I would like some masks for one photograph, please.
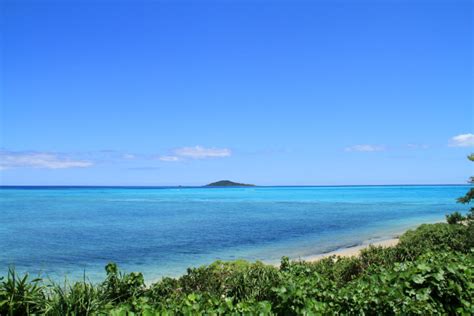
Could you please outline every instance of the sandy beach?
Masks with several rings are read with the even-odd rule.
[[[330,252],[303,257],[299,258],[303,261],[314,262],[334,255],[342,257],[348,257],[355,256],[359,255],[361,250],[367,248],[372,245],[373,246],[391,247],[397,245],[399,241],[399,236],[405,232],[401,232],[395,237],[389,239],[373,241],[367,241],[360,245],[345,248],[341,248]],[[446,221],[428,221],[429,224],[442,223]],[[419,226],[417,225],[411,228],[413,229]]]
[[[358,256],[361,250],[367,248],[372,245],[375,246],[389,247],[394,246],[399,243],[399,238],[394,238],[380,241],[369,242],[362,245],[339,249],[331,252],[301,258],[301,260],[312,262],[334,255],[343,257]]]

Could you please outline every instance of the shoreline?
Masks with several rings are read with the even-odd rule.
[[[294,258],[290,258],[291,261],[315,262],[320,260],[334,255],[340,257],[350,257],[359,255],[360,251],[367,248],[372,245],[373,246],[391,247],[397,245],[399,241],[399,237],[401,234],[393,236],[387,239],[381,239],[370,241],[364,241],[364,243],[352,246],[337,249],[329,252],[311,255],[302,257]],[[280,267],[280,262],[269,262],[265,260],[254,260],[253,262],[260,261],[266,265],[270,265],[276,267]],[[162,276],[146,280],[145,281],[146,284],[150,285],[161,280],[166,276]],[[179,278],[185,274],[179,274],[174,276],[169,276],[167,277]],[[239,259],[229,260],[232,261]],[[223,261],[229,261],[228,259]]]
[[[349,257],[358,256],[363,249],[366,249],[372,246],[378,247],[379,246],[386,248],[396,246],[399,242],[402,235],[408,231],[415,229],[421,225],[426,224],[444,223],[446,221],[440,220],[435,220],[415,224],[401,230],[393,231],[387,234],[383,237],[378,237],[365,240],[361,243],[355,244],[351,246],[342,247],[337,249],[322,253],[310,254],[310,255],[290,257],[290,261],[310,262],[316,262],[322,259],[333,256],[342,257]],[[276,267],[280,267],[281,261],[277,261],[260,259],[250,261],[253,262],[259,261],[264,264]],[[150,284],[158,281],[165,276],[161,276],[150,280]],[[179,274],[171,277],[178,278],[184,274]],[[239,258],[228,260],[223,261],[232,261],[239,260]]]
[[[366,240],[361,244],[345,247],[340,248],[324,253],[314,254],[291,259],[296,260],[310,262],[314,262],[331,256],[346,257],[358,256],[361,250],[368,248],[370,246],[382,246],[383,248],[396,246],[399,242],[400,236],[409,230],[415,229],[421,225],[426,224],[445,223],[445,220],[438,220],[434,221],[429,221],[422,223],[417,224],[410,227],[401,231],[397,232],[392,235],[388,235],[383,239],[372,239]]]
[[[342,257],[347,257],[358,256],[361,250],[368,248],[370,246],[380,246],[385,248],[395,246],[399,243],[399,237],[397,236],[392,238],[388,239],[369,242],[359,245],[343,248],[338,249],[325,253],[307,256],[299,258],[301,261],[312,262],[318,261],[325,258],[333,256]]]

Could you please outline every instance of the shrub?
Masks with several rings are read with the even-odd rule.
[[[26,315],[38,313],[42,311],[45,298],[40,278],[29,280],[29,276],[27,273],[22,277],[18,276],[13,268],[10,268],[6,279],[1,278],[2,282],[0,282],[0,315]]]
[[[45,314],[50,315],[55,315],[59,316],[64,315],[92,315],[98,313],[107,302],[103,299],[102,294],[98,288],[91,283],[86,281],[85,276],[83,281],[74,283],[71,286],[66,280],[64,286],[59,285],[54,283],[51,285],[45,309]]]
[[[474,257],[472,253],[467,255],[459,253],[441,252],[431,252],[422,256],[417,260],[412,262],[398,263],[388,269],[384,268],[378,273],[365,276],[350,284],[339,292],[339,296],[341,300],[338,307],[342,313],[364,313],[389,315],[398,314],[461,314],[472,315],[474,308],[473,300],[474,296]]]
[[[135,308],[128,304],[122,304],[108,311],[107,314],[124,316],[137,314],[144,315],[274,315],[271,304],[266,301],[257,301],[253,300],[247,301],[237,301],[231,298],[221,298],[206,294],[191,293],[187,295],[177,297],[172,300],[166,300],[157,305],[151,306],[147,304],[139,305],[140,309]]]
[[[336,288],[335,283],[323,277],[317,272],[312,270],[308,265],[298,262],[294,263],[290,263],[285,266],[285,270],[281,271],[282,276],[282,280],[281,284],[273,289],[276,295],[274,302],[274,311],[280,315],[301,315],[310,312],[316,312],[321,313],[328,310],[329,308],[325,302],[332,294]]]
[[[249,263],[240,259],[239,261],[227,262],[217,261],[207,266],[202,266],[198,268],[188,268],[186,275],[182,276],[178,281],[180,286],[185,293],[207,293],[218,296],[225,296],[229,289],[228,280],[231,276],[233,274],[243,269]]]
[[[260,262],[256,262],[256,263],[244,266],[244,267],[231,275],[228,280],[229,287],[226,296],[234,298],[237,300],[255,300],[259,301],[270,300],[273,298],[272,292],[268,290],[276,286],[280,283],[280,275],[278,271],[275,267],[264,264]]]
[[[458,251],[466,253],[469,249],[467,242],[467,227],[463,225],[451,225],[444,223],[439,223],[435,224],[424,224],[420,226],[415,230],[410,230],[401,236],[399,244],[395,248],[395,255],[396,261],[414,260],[415,259],[422,254],[428,251]]]
[[[446,215],[446,219],[449,225],[450,224],[457,224],[466,219],[465,218],[461,213],[460,213],[456,211],[450,214]]]
[[[467,243],[467,247],[470,248],[474,248],[474,221],[470,221],[468,224],[467,229],[467,237],[466,235]]]
[[[178,284],[182,293],[206,293],[220,297],[233,297],[240,300],[245,299],[266,299],[268,293],[263,290],[273,287],[278,280],[278,271],[275,267],[263,264],[262,262],[251,263],[241,260],[228,262],[217,261],[210,265],[192,269],[188,269],[187,274],[178,279]]]
[[[140,273],[133,272],[128,274],[122,274],[115,263],[109,263],[105,268],[107,275],[105,281],[101,285],[103,292],[104,298],[112,302],[124,302],[137,297],[141,295],[145,291],[145,287],[143,275]]]
[[[149,297],[156,303],[164,299],[177,296],[181,291],[178,280],[173,278],[166,277],[162,279],[162,280],[151,285],[149,289],[144,293]]]
[[[359,257],[363,269],[369,269],[381,266],[390,266],[399,259],[397,254],[398,254],[398,246],[392,247],[388,247],[376,246],[370,245],[369,247],[361,250]]]
[[[353,279],[358,277],[363,271],[363,267],[360,258],[356,257],[340,257],[335,255],[313,262],[298,261],[290,264],[288,269],[292,269],[294,274],[296,270],[295,266],[301,266],[300,273],[303,271],[307,274],[317,273],[325,278],[338,284],[344,284]]]

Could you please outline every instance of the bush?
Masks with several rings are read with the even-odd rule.
[[[143,275],[140,273],[133,272],[128,274],[122,274],[115,263],[109,263],[105,268],[107,275],[105,281],[101,285],[104,297],[106,299],[112,302],[117,303],[124,302],[140,296],[145,291],[145,287]]]
[[[269,290],[276,286],[280,283],[280,275],[278,269],[272,266],[266,265],[260,262],[253,264],[247,265],[237,272],[231,275],[228,280],[228,289],[226,296],[234,298],[238,300],[254,300],[261,301],[273,299],[273,294]]]
[[[40,313],[43,307],[45,300],[44,290],[40,278],[29,280],[29,275],[27,274],[21,277],[17,275],[14,269],[10,267],[6,279],[1,278],[0,287],[0,315],[27,315]]]
[[[272,266],[266,265],[260,262],[250,263],[239,259],[238,261],[228,262],[217,261],[210,265],[192,269],[188,269],[187,274],[178,279],[177,284],[183,293],[206,293],[220,297],[233,297],[240,300],[245,299],[255,299],[262,300],[266,299],[268,293],[264,293],[264,290],[273,287],[279,280],[278,269]]]
[[[276,297],[273,303],[273,310],[280,315],[297,315],[306,314],[309,312],[324,312],[328,307],[324,301],[331,296],[334,289],[336,288],[335,283],[322,276],[309,265],[302,262],[289,263],[285,261],[285,269],[281,271],[281,284],[271,290],[275,291]]]
[[[92,315],[98,313],[107,302],[103,298],[99,288],[88,282],[85,279],[81,282],[77,282],[71,285],[67,282],[62,286],[53,283],[50,288],[49,296],[45,307],[44,313],[50,315],[55,315],[59,316],[64,315]]]
[[[398,314],[461,314],[472,315],[474,311],[474,257],[472,253],[467,255],[458,253],[442,252],[429,252],[415,261],[395,264],[392,268],[382,269],[379,273],[368,275],[350,284],[339,292],[339,296],[342,301],[338,302],[341,313],[364,313],[389,315]]]
[[[149,289],[145,292],[146,296],[152,298],[156,302],[160,301],[163,298],[169,298],[178,296],[181,291],[178,280],[173,278],[166,277],[162,279],[162,280],[151,285]]]
[[[341,257],[333,255],[335,256],[327,257],[317,261],[313,262],[298,261],[289,263],[286,268],[281,270],[290,270],[294,273],[298,272],[308,276],[316,273],[331,281],[332,281],[339,285],[344,284],[356,278],[364,271],[362,261],[357,257]]]
[[[232,276],[233,274],[238,273],[243,270],[245,266],[251,264],[242,260],[237,261],[229,262],[217,261],[208,266],[204,266],[197,268],[189,268],[186,275],[182,276],[178,281],[183,292],[188,293],[208,293],[217,296],[227,296],[227,292],[229,291],[229,286],[228,281]]]
[[[457,224],[466,219],[465,218],[461,213],[460,213],[456,211],[450,214],[446,215],[446,219],[448,224]]]
[[[467,238],[466,236],[467,242],[467,247],[470,248],[474,248],[474,221],[470,221],[468,224],[467,229]]]
[[[400,256],[398,255],[399,251],[399,246],[389,247],[376,246],[370,245],[369,247],[361,250],[359,258],[361,262],[363,269],[368,269],[381,266],[391,266],[394,262],[398,261]]]
[[[438,223],[436,224],[424,224],[420,226],[415,230],[410,230],[401,236],[399,244],[395,248],[395,254],[394,254],[396,261],[414,260],[415,259],[422,254],[428,251],[458,251],[466,253],[470,250],[467,241],[467,227],[463,225],[451,225],[444,223]]]

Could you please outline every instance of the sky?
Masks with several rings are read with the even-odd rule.
[[[199,185],[223,179],[265,185],[423,184],[464,183],[474,170],[465,156],[474,151],[473,78],[473,2],[452,0],[306,1],[151,1],[41,1],[5,0],[1,2],[0,177],[0,185]]]

